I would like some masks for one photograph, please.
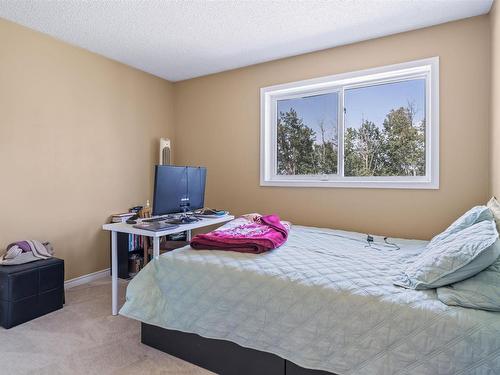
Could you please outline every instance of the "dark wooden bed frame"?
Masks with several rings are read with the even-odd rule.
[[[329,372],[307,369],[301,367],[274,354],[242,347],[230,341],[204,338],[196,334],[169,330],[141,322],[141,343],[147,345],[221,375],[336,375]]]

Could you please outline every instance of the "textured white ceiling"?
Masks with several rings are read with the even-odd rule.
[[[487,13],[494,0],[306,0],[194,1],[158,0],[84,1],[80,0],[50,1],[0,0],[0,17],[10,20],[158,76],[174,81],[181,80],[271,60],[387,35]]]

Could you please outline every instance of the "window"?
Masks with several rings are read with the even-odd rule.
[[[261,186],[364,187],[387,188],[418,188],[435,189],[439,188],[438,131],[438,57],[402,64],[269,87],[261,89]]]

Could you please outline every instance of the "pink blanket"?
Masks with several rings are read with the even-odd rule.
[[[288,222],[281,222],[278,215],[269,215],[265,216],[257,215],[246,215],[246,216],[238,218],[215,230],[206,234],[197,235],[192,239],[190,244],[193,249],[202,250],[227,250],[248,253],[262,253],[278,247],[286,242],[290,226]]]

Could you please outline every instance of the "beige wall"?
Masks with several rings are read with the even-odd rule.
[[[172,84],[168,82],[0,19],[0,200],[1,204],[0,227],[0,248],[15,240],[29,238],[49,240],[54,244],[57,256],[66,259],[66,279],[109,268],[109,235],[99,228],[111,213],[123,211],[133,204],[140,204],[150,197],[153,165],[157,159],[157,141],[160,136],[173,137],[173,115]]]
[[[175,83],[176,140],[177,162],[181,164],[207,165],[208,169],[207,205],[221,208],[227,208],[238,214],[248,212],[277,213],[295,223],[417,238],[428,238],[448,225],[452,219],[473,205],[486,202],[489,192],[489,139],[490,35],[488,15],[309,54],[266,63],[200,78]],[[441,188],[437,190],[400,190],[317,188],[280,188],[259,186],[259,87],[424,58],[440,56],[440,148]]]
[[[500,12],[497,0],[494,4],[490,14],[491,38],[491,144],[491,194],[500,197]]]

